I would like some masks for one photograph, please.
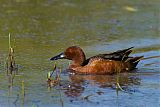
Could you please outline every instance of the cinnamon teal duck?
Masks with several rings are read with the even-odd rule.
[[[144,56],[132,57],[128,55],[132,52],[132,47],[125,49],[116,51],[111,53],[101,54],[94,56],[93,56],[89,58],[87,60],[83,51],[80,47],[76,46],[72,46],[70,47],[69,47],[63,52],[58,55],[51,58],[50,60],[66,59],[71,60],[72,60],[72,62],[69,67],[69,71],[70,70],[75,73],[80,74],[114,74],[118,72],[120,73],[123,72],[129,72],[135,69],[138,63],[143,57]]]

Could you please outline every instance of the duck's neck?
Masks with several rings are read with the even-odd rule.
[[[84,62],[86,59],[84,52],[77,54],[72,60],[72,62],[70,66],[70,68],[81,67]]]

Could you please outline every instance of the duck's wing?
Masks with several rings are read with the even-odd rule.
[[[102,59],[114,60],[119,61],[124,61],[128,59],[129,58],[129,54],[133,51],[131,49],[135,47],[131,47],[126,49],[116,51],[111,53],[104,54],[100,54],[89,58],[82,64],[84,65],[88,64],[88,62],[92,59],[99,59],[97,58]]]
[[[129,51],[133,48],[135,47],[131,47],[126,49],[116,51],[114,52],[108,53],[111,54],[123,54]]]
[[[123,61],[127,59],[129,55],[132,51],[131,49],[135,47],[131,47],[126,49],[116,51],[111,53],[104,54],[100,54],[94,57],[100,57],[106,59],[114,60]]]

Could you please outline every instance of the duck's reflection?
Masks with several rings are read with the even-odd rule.
[[[70,81],[71,81],[68,86],[64,92],[68,97],[76,97],[81,96],[81,95],[84,91],[87,86],[90,85],[93,87],[95,86],[96,87],[98,86],[100,88],[108,88],[115,89],[116,87],[116,83],[118,79],[118,81],[119,85],[124,89],[126,90],[129,86],[136,85],[140,85],[140,79],[136,76],[132,74],[124,73],[123,74],[117,75],[69,75]],[[97,94],[102,92],[96,92]]]

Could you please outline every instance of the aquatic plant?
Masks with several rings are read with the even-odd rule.
[[[57,66],[55,62],[52,72],[48,72],[47,77],[47,79],[48,87],[52,87],[58,85],[60,81],[60,75],[62,71],[62,68],[59,68],[57,71]],[[55,78],[53,76],[54,73],[56,73]]]
[[[117,66],[116,69],[117,67],[116,72],[117,70],[116,81],[116,93],[118,97],[118,94],[119,90],[124,91],[120,85],[119,83],[120,73],[120,67]]]
[[[120,74],[121,73],[117,72],[116,79],[116,93],[118,97],[119,90],[122,91],[124,91],[122,87],[121,87],[119,83]]]
[[[62,71],[62,65],[58,70],[57,68],[57,64],[55,63],[53,67],[53,68],[52,72],[48,72],[47,77],[47,82],[49,89],[54,86],[59,85],[60,81],[60,75]],[[58,90],[60,98],[61,99],[59,99],[62,107],[64,107],[64,102],[62,98],[61,89]],[[53,77],[53,74],[56,73],[55,77]]]
[[[16,75],[18,72],[18,66],[16,65],[14,53],[15,53],[14,49],[14,45],[12,48],[11,43],[11,37],[9,32],[8,45],[9,43],[9,48],[8,55],[6,59],[6,65],[7,75],[12,74],[13,74],[13,71]]]
[[[22,105],[24,105],[24,101],[25,93],[24,81],[22,80],[21,86],[21,90],[22,100]]]

